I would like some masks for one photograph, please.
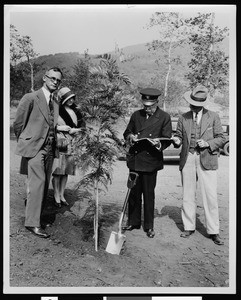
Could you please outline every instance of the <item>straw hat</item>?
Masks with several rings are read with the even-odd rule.
[[[185,100],[189,103],[194,106],[202,106],[206,105],[209,99],[208,95],[208,91],[207,88],[201,85],[199,85],[191,91],[187,91],[184,95]]]

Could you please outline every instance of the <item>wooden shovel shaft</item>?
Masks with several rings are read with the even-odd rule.
[[[125,200],[123,206],[119,221],[119,232],[117,233],[121,234],[122,232],[121,227],[125,212],[127,204],[129,197],[130,192],[131,190],[135,185],[139,175],[135,172],[130,172],[128,177],[127,184],[128,189]],[[134,180],[133,178],[130,178],[134,176]]]
[[[129,188],[127,192],[127,193],[124,203],[120,217],[119,222],[119,233],[120,235],[122,231],[121,228],[122,223],[123,219],[127,204],[130,192],[131,189]]]

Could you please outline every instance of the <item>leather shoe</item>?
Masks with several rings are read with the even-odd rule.
[[[65,206],[69,206],[69,203],[66,201],[62,201],[61,199],[61,204]]]
[[[190,234],[191,236],[194,232],[194,230],[186,230],[180,234],[180,237],[186,238],[190,237]]]
[[[45,229],[45,228],[53,226],[52,225],[52,223],[41,223],[41,228]]]
[[[131,231],[134,229],[140,229],[141,226],[139,225],[127,225],[129,226],[124,226],[123,225],[122,230],[126,231],[124,230]]]
[[[26,226],[24,227],[33,233],[33,234],[38,235],[36,236],[43,238],[47,238],[51,236],[45,232],[41,227],[32,227]]]
[[[147,232],[147,236],[150,238],[153,238],[155,235],[155,233],[153,229],[149,229],[145,232]]]
[[[219,234],[211,234],[210,237],[212,239],[215,244],[220,245],[224,245],[224,243],[220,238]]]

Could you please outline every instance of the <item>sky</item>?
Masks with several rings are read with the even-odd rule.
[[[146,43],[158,38],[158,28],[147,29],[152,14],[157,11],[172,11],[179,12],[184,16],[193,16],[198,12],[215,12],[215,21],[218,26],[223,27],[230,27],[234,22],[235,5],[226,6],[222,5],[126,5],[108,5],[107,4],[97,5],[91,5],[5,5],[4,12],[5,24],[11,24],[15,26],[21,36],[27,35],[31,37],[34,50],[40,55],[45,55],[59,53],[76,52],[83,53],[88,49],[89,54],[100,54],[114,50],[116,44],[121,48],[132,45]]]

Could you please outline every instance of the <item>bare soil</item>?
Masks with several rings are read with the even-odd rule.
[[[154,287],[229,287],[229,189],[229,157],[221,155],[219,160],[218,181],[218,193],[220,212],[220,234],[224,241],[224,246],[215,245],[206,233],[204,213],[199,189],[197,195],[197,227],[194,235],[187,239],[180,238],[180,234],[183,229],[181,217],[182,193],[180,175],[177,162],[166,162],[164,169],[158,173],[156,192],[155,227],[156,236],[152,239],[148,238],[142,228],[125,233],[126,241],[119,256],[107,253],[105,249],[112,231],[118,231],[118,220],[127,191],[127,181],[128,171],[125,161],[118,160],[114,166],[113,181],[107,192],[101,195],[100,201],[103,211],[100,221],[100,231],[98,251],[95,251],[93,235],[93,220],[84,214],[89,204],[80,200],[75,190],[75,186],[80,175],[70,176],[65,194],[70,206],[57,209],[53,204],[53,189],[50,185],[48,206],[45,211],[47,220],[53,222],[52,226],[46,229],[52,236],[48,239],[42,239],[35,236],[24,228],[24,216],[25,210],[24,201],[26,197],[25,184],[25,176],[19,174],[20,158],[13,153],[17,142],[11,134],[10,149],[10,270],[10,287],[35,287],[37,292],[39,287]]]

